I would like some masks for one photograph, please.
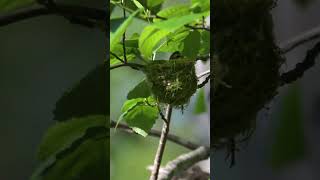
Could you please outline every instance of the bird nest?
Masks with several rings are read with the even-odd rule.
[[[190,97],[196,92],[197,88],[197,79],[195,71],[194,61],[179,59],[177,60],[159,60],[153,61],[147,65],[144,69],[144,73],[146,74],[148,84],[150,85],[152,93],[159,102],[164,103],[170,104],[173,106],[178,106],[183,105],[189,102]]]
[[[279,50],[274,41],[272,17],[270,11],[274,5],[274,0],[254,0],[250,1],[246,0],[227,0],[223,1],[214,1],[214,9],[215,15],[213,18],[214,29],[213,52],[215,58],[212,64],[212,70],[214,78],[214,94],[212,99],[213,109],[213,130],[212,128],[214,146],[226,139],[232,139],[240,135],[244,135],[248,134],[254,130],[257,113],[260,110],[276,95],[280,76],[279,69],[284,60],[281,56]]]

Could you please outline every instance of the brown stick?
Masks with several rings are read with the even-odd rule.
[[[153,169],[151,175],[150,180],[157,180],[158,178],[159,171],[163,155],[166,143],[167,137],[169,130],[170,122],[172,111],[172,106],[169,104],[168,103],[166,110],[166,120],[163,125],[161,136],[160,138],[158,147],[154,162]]]
[[[166,139],[176,144],[184,147],[188,149],[193,150],[194,150],[201,146],[199,145],[187,140],[180,137],[176,135],[172,134],[168,134]],[[125,132],[129,133],[136,134],[130,127],[122,123],[119,123],[117,126],[118,129],[120,129]],[[161,131],[155,129],[151,129],[149,133],[148,133],[150,136],[159,137],[161,136]],[[117,123],[113,121],[111,121],[110,127],[113,128],[115,128]]]

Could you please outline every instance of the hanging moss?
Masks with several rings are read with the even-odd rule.
[[[147,65],[144,69],[144,73],[146,74],[147,80],[151,88],[152,93],[159,102],[164,103],[170,104],[174,106],[178,106],[186,104],[189,100],[192,95],[196,92],[197,88],[197,79],[194,64],[196,62],[182,59],[177,60],[159,60],[153,61]]]
[[[256,113],[260,110],[276,95],[279,82],[279,69],[284,60],[280,55],[278,48],[275,44],[273,33],[273,27],[272,18],[270,11],[275,5],[274,0],[220,0],[213,2],[213,25],[214,32],[212,46],[213,47],[214,61],[212,65],[214,80],[214,95],[212,99],[213,111],[212,117],[213,129],[211,129],[214,145],[219,144],[222,140],[235,138],[236,136],[250,132],[255,128]],[[225,84],[232,86],[228,88]]]

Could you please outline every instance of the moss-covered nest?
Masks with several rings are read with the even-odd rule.
[[[212,99],[213,111],[212,117],[213,129],[211,129],[214,145],[218,145],[222,140],[234,138],[252,131],[255,127],[256,116],[258,111],[262,109],[276,94],[279,83],[279,69],[284,60],[281,56],[278,48],[275,44],[272,19],[270,12],[274,5],[274,0],[221,0],[213,2],[214,12],[213,18],[214,32],[212,46],[213,48],[214,60],[212,64],[212,70],[214,78],[214,95]],[[228,83],[231,87],[225,85]]]
[[[148,84],[150,85],[152,93],[159,102],[164,103],[170,104],[174,106],[178,106],[183,105],[189,102],[190,97],[196,92],[197,88],[197,79],[195,71],[194,61],[192,61],[181,59],[176,60],[159,60],[153,61],[146,65],[144,69],[144,73],[146,74]]]

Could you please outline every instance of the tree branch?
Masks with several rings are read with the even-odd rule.
[[[55,8],[39,7],[35,7],[27,9],[20,10],[6,15],[0,16],[0,26],[4,26],[7,25],[31,18],[46,15],[55,15],[66,16],[82,18],[86,18],[99,21],[105,21],[107,17],[107,11],[106,11],[99,9],[92,8],[73,5],[69,5],[57,4]]]
[[[123,60],[114,53],[110,51],[109,52],[109,53],[121,62],[124,63],[124,60]]]
[[[118,64],[110,67],[109,70],[110,70],[122,67],[131,67],[133,69],[138,70],[142,70],[140,69],[144,67],[145,66],[140,64],[134,63],[126,63],[124,64]]]
[[[158,180],[171,180],[174,176],[178,175],[182,172],[188,169],[194,165],[195,164],[210,157],[210,149],[206,147],[202,146],[195,150],[185,154],[180,155],[180,156],[173,160],[169,162],[168,162],[166,166],[160,169],[159,173],[159,177]]]
[[[191,150],[193,150],[201,146],[199,145],[194,143],[181,138],[181,137],[172,134],[168,134],[167,139],[172,142],[176,144]],[[128,133],[136,134],[130,127],[124,124],[120,123],[119,123],[117,127],[118,128]],[[161,131],[155,130],[156,129],[151,129],[149,133],[148,133],[150,136],[159,137],[161,136]],[[110,123],[111,128],[115,128],[117,123],[113,121],[111,121],[111,125]]]
[[[167,122],[164,122],[161,134],[157,151],[154,161],[154,163],[152,171],[150,178],[150,180],[157,180],[158,178],[159,171],[163,155],[166,143],[168,133],[169,133],[170,122],[172,111],[172,106],[169,104],[168,103],[166,110],[166,118]]]
[[[211,77],[210,73],[202,83],[198,84],[198,89],[199,89],[205,86],[209,81]]]
[[[284,43],[281,43],[280,46],[279,46],[283,54],[290,52],[290,51],[299,46],[305,43],[316,39],[320,37],[320,26],[317,27],[309,31],[305,32],[300,35],[299,35]]]
[[[318,42],[313,48],[307,51],[305,59],[300,63],[298,63],[294,69],[281,75],[280,80],[281,80],[280,84],[281,86],[287,84],[291,83],[302,77],[305,71],[306,71],[312,67],[313,67],[315,63],[315,59],[316,59],[320,52],[320,42]]]
[[[126,50],[125,42],[126,38],[126,32],[125,30],[122,36],[122,41],[123,51],[124,61],[125,65],[127,63]],[[126,11],[127,10],[123,9],[123,17],[125,20],[126,16]],[[125,6],[125,4],[124,0],[121,0],[121,5],[124,6]]]

